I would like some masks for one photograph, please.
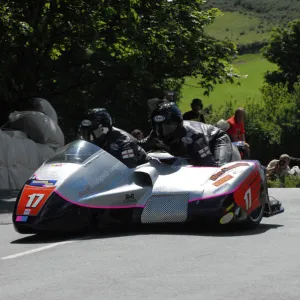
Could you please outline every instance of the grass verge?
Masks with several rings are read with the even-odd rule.
[[[241,85],[233,84],[222,84],[216,85],[214,91],[211,92],[210,96],[204,96],[203,94],[204,90],[197,85],[198,79],[196,78],[187,77],[182,90],[183,98],[179,106],[183,112],[190,110],[190,103],[193,98],[202,98],[205,107],[211,103],[214,107],[218,107],[228,100],[237,101],[237,105],[243,105],[248,97],[260,102],[261,96],[260,87],[262,87],[264,80],[264,73],[269,70],[270,71],[275,70],[277,66],[269,62],[259,54],[247,54],[238,57],[234,62],[234,66],[239,70],[241,74],[247,76],[240,80]]]

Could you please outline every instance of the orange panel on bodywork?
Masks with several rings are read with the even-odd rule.
[[[240,207],[244,209],[249,213],[250,213],[261,205],[261,204],[259,200],[261,187],[261,177],[259,172],[256,168],[255,170],[251,172],[249,176],[244,180],[240,186],[236,191],[234,194],[234,200],[237,204]]]
[[[232,176],[228,174],[228,175],[225,176],[220,179],[214,183],[212,184],[217,187],[218,187],[228,181],[232,179],[234,177]]]
[[[20,197],[20,199],[18,205],[16,214],[18,215],[37,216],[39,212],[49,197],[55,189],[56,188],[55,186],[47,187],[41,187],[25,185],[25,186]]]

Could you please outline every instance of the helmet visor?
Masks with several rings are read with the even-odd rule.
[[[104,127],[101,125],[99,125],[97,129],[93,130],[93,136],[94,134],[95,138],[99,138],[106,134],[108,134],[106,133],[110,130],[109,129],[108,127]]]
[[[92,122],[89,120],[86,119],[82,121],[80,125],[79,134],[80,134],[80,138],[87,141],[90,141],[91,133],[91,128]]]
[[[171,136],[176,130],[178,126],[179,125],[173,122],[163,122],[161,123],[154,123],[154,129],[156,133],[159,138],[165,138]]]
[[[88,141],[92,140],[89,138],[91,137],[91,133],[89,129],[85,128],[81,128],[80,131],[80,138],[84,140]]]

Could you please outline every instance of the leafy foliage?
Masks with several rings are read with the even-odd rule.
[[[293,175],[289,175],[285,177],[284,180],[277,179],[275,180],[268,180],[267,185],[268,183],[268,188],[300,188],[300,177],[298,176]]]
[[[25,0],[21,2],[9,0],[0,3],[0,44],[3,54],[0,58],[0,105],[9,104],[13,107],[20,98],[38,96],[48,98],[64,118],[66,127],[75,128],[85,109],[91,106],[103,106],[108,108],[120,127],[130,130],[137,126],[146,127],[147,112],[146,100],[160,95],[165,89],[172,89],[179,92],[185,76],[194,76],[201,75],[200,85],[209,92],[217,82],[232,82],[237,75],[230,67],[231,59],[236,52],[236,46],[230,42],[219,42],[205,33],[205,27],[212,23],[219,13],[218,9],[206,10],[201,9],[204,1],[168,0],[152,1],[132,0],[128,1],[114,0],[87,1],[79,0],[70,1],[64,0]]]
[[[300,59],[299,55],[300,41],[300,20],[295,20],[297,21],[290,22],[287,27],[278,27],[273,29],[271,38],[267,46],[264,47],[262,51],[263,52],[263,56],[271,62],[278,65],[278,70],[274,72],[268,72],[265,77],[267,82],[273,84],[279,82],[288,83],[289,89],[292,89],[293,85],[297,80],[298,76],[300,76]]]
[[[262,88],[262,102],[257,102],[250,98],[247,99],[244,106],[246,113],[246,120],[245,124],[246,134],[246,139],[251,147],[251,156],[262,161],[265,165],[272,159],[284,153],[288,152],[291,156],[298,157],[300,150],[300,145],[296,142],[300,134],[300,83],[295,83],[293,93],[289,92],[287,85],[281,83],[273,86],[266,83]],[[227,101],[223,105],[216,109],[214,108],[211,114],[205,118],[210,123],[215,124],[221,119],[227,119],[233,115],[237,105],[236,101]]]

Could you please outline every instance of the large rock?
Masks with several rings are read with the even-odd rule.
[[[17,111],[10,114],[9,121],[4,130],[0,130],[0,189],[20,189],[28,178],[33,174],[35,170],[39,168],[43,162],[55,154],[56,150],[64,146],[65,141],[63,133],[57,122],[57,115],[54,109],[47,100],[39,98],[32,99],[35,111]]]
[[[58,124],[54,122],[51,118],[44,114],[40,112],[32,111],[25,111],[23,112],[15,112],[10,114],[9,119],[10,124],[9,127],[14,130],[18,130],[22,131],[27,134],[28,138],[32,140],[37,143],[45,144],[55,149],[60,147],[64,145],[64,137],[63,133]]]

